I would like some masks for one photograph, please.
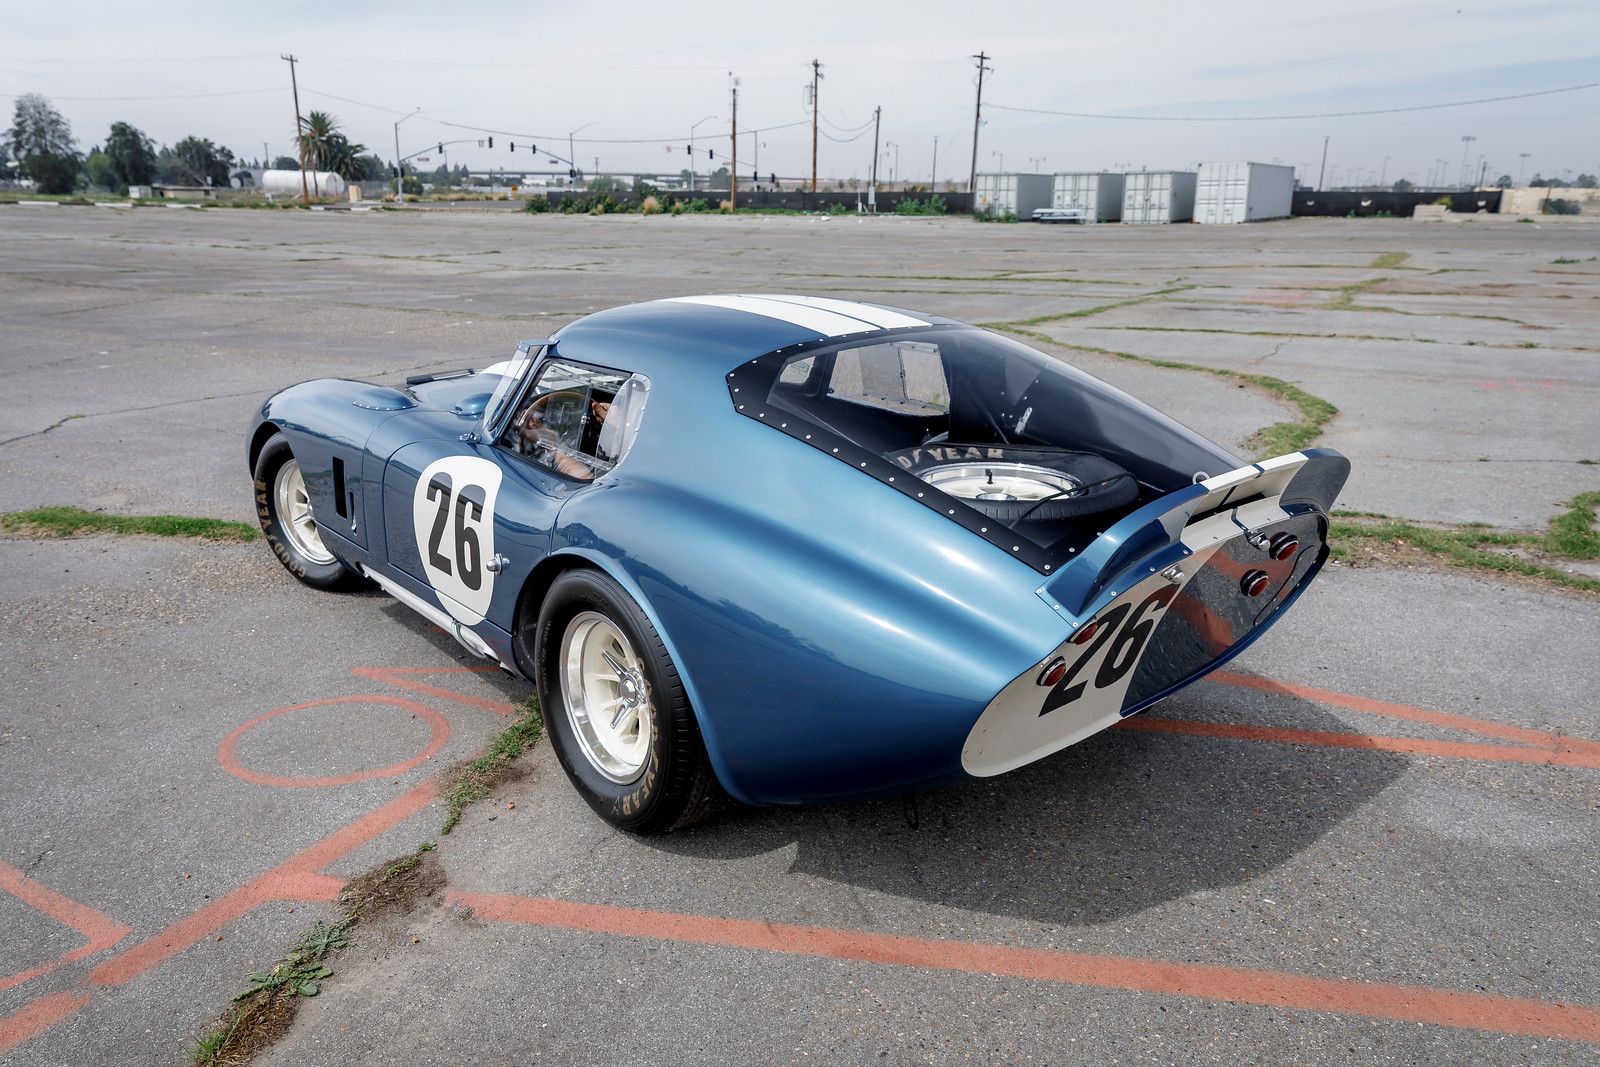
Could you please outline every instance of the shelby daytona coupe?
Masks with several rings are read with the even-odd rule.
[[[666,831],[697,819],[720,793],[754,804],[815,802],[914,789],[1012,770],[1077,742],[1156,702],[1238,655],[1295,600],[1325,561],[1329,510],[1350,469],[1342,454],[1317,448],[1250,464],[1104,383],[1013,340],[951,320],[879,306],[797,295],[669,298],[595,313],[483,370],[411,377],[402,389],[337,379],[300,383],[269,398],[248,437],[260,520],[278,557],[302,581],[324,589],[372,582],[447,631],[474,653],[535,682],[553,744],[566,773],[600,815],[634,832]]]

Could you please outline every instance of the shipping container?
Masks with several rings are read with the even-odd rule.
[[[1051,175],[1017,173],[995,174],[981,174],[976,175],[976,194],[973,213],[998,216],[1013,215],[1022,220],[1030,220],[1035,209],[1050,208],[1053,184]]]
[[[1194,215],[1195,222],[1206,224],[1229,224],[1287,217],[1291,215],[1295,183],[1293,166],[1242,162],[1223,163],[1201,163],[1198,174]]]
[[[1124,176],[1119,173],[1097,172],[1057,173],[1054,178],[1052,209],[1080,212],[1084,223],[1113,222],[1121,220],[1124,194]]]
[[[1125,174],[1123,206],[1121,222],[1125,224],[1154,224],[1191,221],[1194,214],[1196,173],[1177,171],[1142,171]]]

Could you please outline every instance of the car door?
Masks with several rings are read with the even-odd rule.
[[[584,366],[548,356],[535,367],[524,393],[511,399],[513,416],[496,440],[428,440],[404,446],[389,459],[384,476],[384,512],[390,566],[418,583],[417,593],[431,597],[458,622],[473,628],[486,621],[508,635],[514,625],[517,596],[533,568],[549,553],[557,515],[567,499],[602,477],[619,458],[636,428],[644,394],[629,374]],[[617,415],[609,428],[603,425],[614,407]]]

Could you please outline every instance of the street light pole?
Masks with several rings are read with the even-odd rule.
[[[576,171],[576,159],[574,145],[574,139],[576,132],[581,132],[589,126],[594,125],[594,120],[569,132],[569,168]],[[572,180],[569,176],[569,181]]]
[[[930,190],[937,193],[937,162],[939,135],[934,135],[933,156],[930,181]]]
[[[403,176],[403,162],[398,134],[398,126],[411,117],[421,112],[422,108],[418,107],[414,111],[398,120],[394,124],[395,149],[396,153],[396,193],[398,202],[404,205]]]
[[[1319,173],[1319,180],[1317,188],[1319,192],[1324,190],[1324,183],[1326,176],[1327,153],[1330,139],[1330,135],[1325,135],[1322,155],[1321,166]]]
[[[1518,187],[1522,186],[1525,169],[1526,161],[1532,154],[1525,152],[1519,154],[1519,167],[1517,183]]]
[[[699,120],[691,126],[691,131],[689,147],[690,165],[690,192],[695,191],[696,187],[694,152],[694,142],[695,130],[703,123],[714,119],[718,116],[712,115]]]
[[[1468,187],[1468,153],[1470,149],[1470,144],[1477,139],[1475,135],[1463,135],[1461,139],[1463,143],[1463,155],[1460,176],[1460,180],[1464,189]]]

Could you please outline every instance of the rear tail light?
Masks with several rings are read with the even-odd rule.
[[[1263,571],[1252,569],[1245,574],[1241,580],[1240,585],[1241,591],[1246,595],[1252,597],[1258,596],[1266,590],[1270,583],[1270,577]]]
[[[1269,551],[1272,558],[1279,561],[1285,561],[1291,558],[1299,551],[1300,543],[1295,536],[1286,532],[1279,532],[1272,537],[1270,542]]]
[[[1067,665],[1064,659],[1057,658],[1045,667],[1038,680],[1038,684],[1043,687],[1053,687],[1060,682],[1067,672]]]
[[[1085,643],[1094,637],[1101,625],[1098,620],[1089,623],[1073,636],[1072,643],[1080,645]]]

